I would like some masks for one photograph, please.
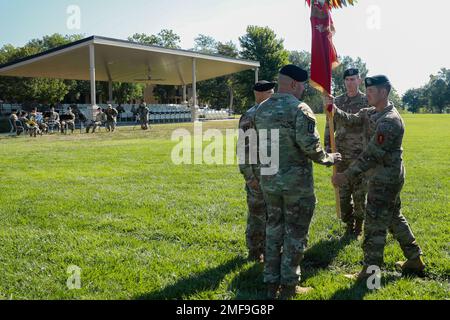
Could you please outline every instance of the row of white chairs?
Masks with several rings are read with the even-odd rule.
[[[229,118],[229,115],[227,111],[221,110],[220,111],[216,110],[208,110],[206,111],[200,112],[200,115],[206,120],[221,120]]]

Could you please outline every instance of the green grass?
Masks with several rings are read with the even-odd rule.
[[[245,231],[246,205],[242,179],[236,166],[202,165],[173,165],[169,156],[175,143],[170,140],[171,132],[180,125],[160,125],[147,132],[123,128],[113,135],[103,132],[96,135],[76,134],[67,136],[55,135],[34,138],[0,136],[0,299],[259,299],[265,297],[260,266],[246,262]],[[315,176],[318,204],[310,231],[309,249],[303,264],[303,285],[312,286],[316,290],[298,299],[448,299],[450,272],[450,207],[448,195],[450,188],[450,117],[441,115],[404,115],[407,131],[404,143],[407,181],[402,194],[403,211],[425,253],[427,273],[425,278],[403,278],[395,273],[394,263],[403,258],[399,245],[390,237],[385,252],[386,267],[382,290],[368,291],[344,277],[345,273],[359,271],[362,252],[359,241],[342,242],[343,228],[334,216],[334,193],[330,184],[330,169],[315,166]],[[80,290],[68,290],[66,283],[68,276],[67,269],[71,264],[82,268]],[[207,123],[205,128],[236,128],[237,121]],[[323,132],[324,118],[319,116],[320,131]],[[180,126],[192,130],[190,123]]]

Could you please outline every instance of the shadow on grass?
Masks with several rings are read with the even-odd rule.
[[[302,266],[303,271],[302,280],[304,280],[317,274],[320,270],[328,268],[337,256],[341,250],[356,239],[349,237],[336,238],[338,237],[328,240],[321,240],[306,251]],[[260,300],[265,298],[266,292],[266,287],[263,282],[263,270],[264,268],[262,264],[255,264],[249,269],[239,274],[231,283],[229,290],[235,292],[235,299],[240,300]]]
[[[346,236],[340,237],[334,237],[331,239],[326,240],[322,240],[312,246],[306,250],[304,259],[302,265],[302,281],[313,277],[322,270],[327,269],[333,262],[341,251],[352,242],[357,240],[354,238]]]
[[[174,284],[167,287],[159,291],[150,292],[150,293],[134,297],[137,300],[172,300],[181,299],[184,297],[188,297],[204,291],[216,291],[224,277],[229,273],[239,268],[247,262],[247,260],[241,257],[237,257],[219,266],[180,280]]]
[[[263,274],[264,266],[263,264],[255,263],[252,267],[245,271],[239,273],[239,275],[234,278],[230,285],[229,290],[235,293],[234,299],[239,300],[261,300],[265,299],[266,295],[266,287],[263,282]]]
[[[366,295],[374,291],[374,289],[369,289],[367,284],[365,281],[359,282],[355,281],[350,287],[341,289],[337,291],[331,296],[330,300],[363,300]],[[390,283],[394,282],[400,279],[402,277],[391,275],[384,275],[381,280],[381,288],[386,287]]]

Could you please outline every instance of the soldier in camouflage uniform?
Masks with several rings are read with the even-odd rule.
[[[68,107],[68,109],[66,115],[68,116],[66,120],[61,121],[61,133],[65,133],[66,131],[66,130],[70,129],[72,133],[74,132],[75,128],[75,121],[76,117],[74,113],[73,112],[71,107]]]
[[[260,176],[258,161],[257,147],[257,138],[254,123],[254,118],[256,110],[260,103],[266,100],[272,96],[274,92],[275,83],[264,81],[259,81],[254,87],[256,105],[249,109],[241,118],[239,124],[240,133],[238,142],[238,146],[244,145],[245,154],[239,166],[240,171],[244,178],[246,183],[245,189],[247,194],[248,216],[247,220],[246,239],[249,255],[248,257],[250,261],[257,261],[261,263],[264,261],[265,241],[265,234],[267,215],[267,210],[262,191],[259,184]],[[253,155],[257,157],[254,160],[250,154],[253,150],[257,151]],[[251,140],[251,134],[254,134],[254,141]]]
[[[340,154],[327,154],[322,148],[316,125],[316,119],[309,106],[299,100],[304,92],[304,83],[308,78],[308,73],[295,65],[289,65],[282,68],[279,75],[278,92],[259,106],[256,112],[255,124],[259,137],[266,132],[270,135],[279,133],[279,141],[275,142],[279,147],[279,163],[277,173],[268,174],[266,170],[272,166],[261,161],[261,185],[267,206],[268,216],[266,232],[266,244],[264,274],[264,281],[267,285],[267,295],[269,299],[274,299],[280,289],[282,299],[289,299],[297,293],[307,292],[310,288],[304,288],[298,287],[301,274],[300,265],[307,245],[309,228],[316,204],[316,199],[314,190],[312,161],[322,165],[330,166],[338,162],[341,158]],[[267,138],[267,147],[273,155],[276,145],[272,146],[272,138]],[[266,141],[260,140],[260,144]]]
[[[107,131],[112,132],[114,132],[116,128],[117,122],[118,111],[115,108],[114,109],[110,103],[107,108],[105,113],[107,118],[106,125],[106,127]]]
[[[361,234],[363,225],[366,202],[367,188],[367,181],[363,175],[358,178],[340,187],[340,201],[342,220],[347,226],[346,234],[358,236]],[[341,126],[335,120],[335,126],[336,144],[337,152],[341,153],[343,160],[337,166],[337,172],[342,173],[357,159],[364,149],[364,137],[362,125],[357,125],[350,127]],[[336,98],[335,103],[338,108],[348,113],[355,114],[361,110],[368,107],[367,98],[358,88],[361,84],[361,80],[358,69],[352,68],[344,71],[344,79],[347,92]],[[327,121],[325,133],[325,144],[327,152],[331,152],[329,125]]]
[[[149,113],[150,111],[145,102],[142,102],[139,106],[137,110],[137,112],[139,115],[139,117],[142,131],[143,130],[148,130],[149,128]]]
[[[374,76],[366,79],[367,96],[369,104],[375,107],[361,110],[357,115],[348,114],[335,107],[337,120],[348,126],[357,125],[363,125],[370,141],[360,157],[343,173],[338,173],[333,178],[333,183],[339,186],[356,179],[362,174],[368,172],[369,183],[368,192],[368,201],[366,211],[364,231],[365,238],[363,243],[364,257],[364,267],[357,277],[358,280],[363,280],[370,276],[367,272],[367,268],[372,265],[380,267],[383,263],[384,248],[386,243],[387,230],[389,230],[400,244],[400,245],[408,261],[396,263],[405,272],[422,273],[425,267],[421,257],[422,253],[421,249],[418,245],[405,217],[401,213],[401,206],[400,193],[404,183],[405,173],[402,157],[402,142],[405,129],[404,123],[400,115],[392,103],[388,101],[391,85],[386,76]]]

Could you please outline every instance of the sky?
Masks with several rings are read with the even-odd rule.
[[[131,0],[0,0],[0,47],[6,44],[22,46],[31,39],[54,33],[69,34],[81,33],[87,36],[96,35],[124,39],[135,33],[157,34],[161,29],[172,29],[182,38],[181,47],[185,49],[192,48],[196,36],[200,34],[209,35],[221,42],[232,41],[238,45],[238,38],[245,34],[248,25],[267,26],[274,30],[278,37],[283,38],[287,50],[311,50],[311,30],[309,18],[309,9],[303,0]],[[410,88],[423,86],[431,74],[435,74],[443,67],[450,68],[450,37],[448,33],[448,13],[450,9],[450,0],[360,0],[356,6],[333,11],[333,18],[337,32],[333,41],[339,54],[362,58],[367,64],[370,74],[386,74],[401,94]],[[71,11],[74,5],[76,10]]]

